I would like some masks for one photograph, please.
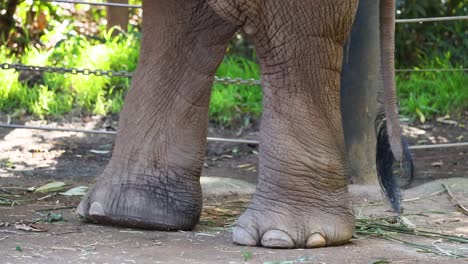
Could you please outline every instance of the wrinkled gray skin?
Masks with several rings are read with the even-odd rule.
[[[343,244],[350,240],[354,230],[354,218],[348,195],[345,171],[344,143],[340,109],[340,77],[343,45],[351,28],[358,0],[145,0],[144,8],[143,38],[139,66],[121,116],[118,134],[111,161],[97,182],[80,204],[77,213],[89,220],[105,224],[163,230],[191,230],[198,222],[202,205],[201,190],[199,180],[205,152],[210,94],[215,72],[221,61],[230,38],[239,30],[244,30],[255,42],[263,75],[264,109],[262,119],[258,185],[251,204],[237,222],[233,235],[234,242],[243,245],[256,245],[275,248],[318,247]],[[388,71],[386,81],[392,82],[392,45],[384,46],[384,71]],[[387,101],[394,100],[387,108],[396,112],[393,90],[386,88]],[[382,9],[394,5],[394,1],[382,1]],[[390,138],[401,142],[389,129]],[[393,23],[393,8],[387,17]],[[384,26],[382,30],[393,30]]]

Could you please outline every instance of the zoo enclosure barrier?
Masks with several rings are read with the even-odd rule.
[[[109,71],[97,69],[87,69],[71,68],[27,65],[21,64],[0,63],[0,69],[7,70],[26,71],[47,72],[63,74],[67,73],[72,74],[93,75],[98,76],[132,78],[133,72],[119,71]],[[0,124],[0,127],[10,129],[28,129],[50,131],[75,132],[80,133],[111,135],[116,135],[117,132],[113,131],[75,129],[51,127],[30,126],[10,124]],[[66,0],[35,0],[33,1],[78,4],[82,4],[98,6],[118,7],[125,8],[142,8],[142,5],[134,5],[106,2],[95,2]],[[461,20],[468,20],[468,16],[453,16],[451,17],[438,17],[426,18],[404,19],[397,19],[395,23],[412,23],[435,22]],[[219,77],[215,76],[215,83],[245,85],[261,85],[261,80],[224,77]],[[462,147],[468,146],[468,142],[462,142],[460,143],[438,144],[410,146],[410,149],[428,149],[439,148]],[[460,72],[458,71],[467,72],[468,68],[453,68],[451,69],[396,69],[396,72]],[[237,143],[258,145],[259,141],[255,140],[220,138],[208,137],[206,141],[211,141],[233,143]]]

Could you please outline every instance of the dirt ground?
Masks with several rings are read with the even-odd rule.
[[[237,216],[242,213],[255,187],[258,149],[254,146],[214,143],[210,142],[202,180],[205,201],[202,218],[198,227],[192,232],[161,232],[109,227],[81,222],[74,212],[81,197],[68,197],[58,194],[40,194],[27,191],[29,187],[39,187],[50,181],[65,181],[68,189],[77,186],[89,186],[109,161],[114,138],[110,136],[27,130],[12,130],[0,129],[0,199],[4,204],[0,206],[0,247],[1,263],[278,263],[282,264],[297,263],[468,263],[467,259],[456,256],[468,256],[468,243],[455,242],[440,238],[379,231],[372,232],[362,227],[350,244],[338,247],[308,250],[276,250],[235,246],[231,241],[231,227]],[[403,224],[408,227],[464,238],[468,238],[468,217],[457,207],[457,203],[468,208],[468,148],[449,148],[451,149],[414,150],[416,173],[415,181],[405,193]],[[468,119],[463,118],[457,122],[447,119],[432,123],[406,126],[405,131],[411,145],[468,141]],[[349,190],[353,195],[356,218],[387,221],[392,215],[387,204],[382,200],[379,189],[375,186],[359,186],[352,185]],[[48,124],[54,126],[94,129],[110,128],[116,125],[103,117],[92,118],[74,119]],[[45,232],[31,232],[20,230],[42,219],[33,227]],[[259,135],[255,132],[244,132],[244,137],[255,138]],[[23,120],[26,124],[37,125],[42,123]],[[49,223],[51,217],[56,217],[57,222]],[[220,131],[209,131],[220,136]]]

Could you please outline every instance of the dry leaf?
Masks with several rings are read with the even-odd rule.
[[[46,232],[48,231],[47,227],[40,225],[34,224],[28,225],[23,223],[19,223],[14,225],[17,230],[21,230],[29,232]]]
[[[108,150],[90,150],[91,153],[103,155],[108,154],[111,152]]]
[[[36,189],[35,192],[46,193],[62,191],[66,185],[66,183],[62,182],[51,182]]]

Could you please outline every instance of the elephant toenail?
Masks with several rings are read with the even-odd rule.
[[[85,212],[83,202],[81,202],[77,208],[76,212],[80,217],[84,218],[85,216]]]
[[[325,239],[321,234],[317,233],[311,235],[307,241],[306,244],[306,248],[315,248],[322,247],[326,246],[327,243]]]
[[[282,231],[276,230],[270,230],[265,233],[262,238],[261,243],[264,247],[275,248],[291,248],[295,247],[295,244],[291,238],[288,234]]]
[[[103,206],[98,202],[93,202],[91,206],[90,205],[89,214],[91,216],[105,216],[105,212]]]
[[[238,226],[236,226],[233,232],[233,242],[240,245],[251,246],[256,246],[257,244],[257,240],[253,238],[253,236],[249,233],[242,227]]]

